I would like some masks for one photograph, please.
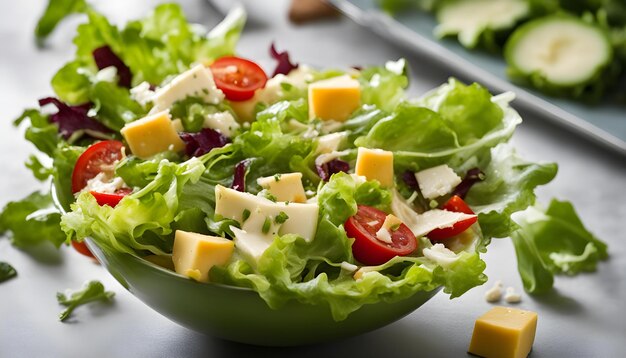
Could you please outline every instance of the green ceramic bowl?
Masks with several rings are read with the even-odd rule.
[[[342,321],[334,321],[328,305],[310,305],[291,301],[281,308],[276,310],[270,308],[256,292],[250,289],[211,283],[199,283],[141,258],[126,253],[112,253],[101,249],[93,240],[88,238],[87,245],[102,264],[126,289],[156,311],[177,323],[190,329],[228,340],[249,344],[269,346],[294,346],[336,340],[364,333],[387,325],[405,316],[421,306],[439,291],[420,292],[407,299],[392,303],[381,303],[365,305]]]
[[[181,325],[194,330],[224,339],[248,344],[272,346],[295,346],[339,339],[357,335],[382,327],[399,319],[415,310],[435,295],[438,291],[420,292],[407,299],[390,304],[384,302],[367,305],[349,315],[345,320],[338,322],[333,320],[328,305],[308,305],[293,301],[278,310],[271,309],[256,292],[250,289],[209,283],[199,283],[137,257],[128,254],[103,252],[92,240],[86,239],[90,249],[113,276],[130,292],[156,311]]]

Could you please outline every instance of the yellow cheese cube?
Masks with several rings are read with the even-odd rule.
[[[184,149],[184,144],[178,135],[173,125],[168,111],[163,111],[143,118],[125,125],[120,131],[126,140],[132,153],[136,156],[142,159],[146,159],[154,155],[167,150],[180,151]]]
[[[345,75],[315,82],[309,85],[308,90],[309,116],[312,118],[319,118],[323,120],[328,120],[345,121],[360,105],[360,100],[361,92],[359,82],[348,75]]]
[[[302,173],[287,173],[285,174],[278,174],[274,176],[261,178],[257,179],[257,183],[262,187],[270,192],[274,197],[275,195],[277,201],[284,202],[289,202],[304,203],[307,199],[302,183]]]
[[[256,105],[260,102],[265,102],[263,96],[263,89],[258,89],[253,97],[247,100],[243,101],[230,101],[230,105],[233,110],[237,116],[237,119],[241,122],[251,122],[255,120],[254,112]]]
[[[359,147],[356,164],[355,171],[357,175],[366,177],[369,180],[378,180],[382,186],[390,187],[393,186],[394,181],[393,176],[393,153],[389,151]]]
[[[470,346],[468,352],[482,357],[521,358],[527,357],[532,347],[535,335],[537,322],[537,313],[514,308],[497,306],[476,320]]]
[[[226,264],[230,259],[233,253],[234,247],[234,241],[223,238],[176,230],[172,256],[175,272],[192,278],[201,282],[208,282],[209,278],[208,273],[213,266]]]

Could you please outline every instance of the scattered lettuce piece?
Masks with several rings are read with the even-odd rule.
[[[59,316],[60,321],[64,321],[69,318],[72,313],[77,307],[93,302],[98,301],[111,302],[115,294],[114,292],[109,291],[105,291],[103,284],[98,281],[91,281],[87,283],[80,289],[73,292],[64,293],[58,292],[57,295],[57,300],[59,304],[67,307]]]
[[[87,8],[86,0],[49,0],[43,15],[38,21],[35,31],[36,38],[39,44],[42,44],[45,39],[51,34],[61,20],[73,13],[79,13],[84,12]]]
[[[28,125],[25,132],[25,139],[29,141],[41,152],[51,157],[56,149],[60,139],[58,132],[58,127],[54,124],[50,123],[47,116],[42,114],[38,109],[27,109],[14,121],[14,125],[17,126],[21,125],[24,121],[28,120]]]
[[[17,271],[9,264],[5,262],[0,262],[0,283],[1,283],[10,279],[17,276]]]
[[[33,246],[48,241],[58,247],[65,241],[65,235],[59,226],[61,215],[59,211],[54,207],[50,193],[33,192],[30,195],[19,201],[10,202],[5,206],[0,214],[0,233],[7,233],[13,245],[23,248]]]
[[[523,211],[513,214],[513,219],[520,227],[512,236],[518,258],[518,267],[525,289],[531,293],[544,293],[552,288],[554,274],[560,274],[575,275],[581,272],[591,272],[596,270],[598,262],[608,258],[607,245],[598,239],[585,228],[570,202],[553,199],[545,212],[535,206],[530,207]]]

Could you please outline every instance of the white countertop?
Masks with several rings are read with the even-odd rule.
[[[7,239],[0,239],[0,261],[10,262],[18,270],[18,277],[0,284],[0,357],[105,357],[286,356],[315,357],[348,356],[465,357],[475,319],[492,307],[482,299],[484,292],[496,279],[522,292],[513,247],[509,239],[495,240],[484,257],[490,281],[484,286],[473,289],[460,298],[452,300],[442,293],[402,320],[376,331],[339,342],[298,348],[278,349],[248,346],[223,341],[188,330],[159,315],[123,289],[105,270],[66,247],[57,252],[46,247],[23,251],[13,248]],[[623,308],[626,297],[626,237],[623,222],[626,218],[626,159],[565,131],[518,107],[525,121],[512,138],[520,153],[532,160],[557,161],[560,169],[557,178],[547,186],[538,190],[539,201],[548,202],[551,197],[571,200],[589,229],[608,243],[611,259],[599,265],[598,273],[556,278],[554,293],[537,299],[524,294],[518,307],[539,312],[539,324],[531,357],[618,357],[626,355],[626,315]],[[71,58],[74,26],[81,20],[75,17],[60,26],[42,51],[35,47],[33,35],[36,20],[43,10],[44,1],[0,2],[0,160],[4,167],[0,176],[0,205],[19,199],[39,187],[23,163],[34,149],[11,124],[24,108],[36,106],[36,99],[52,94],[48,80],[60,66]],[[255,5],[253,17],[264,20],[246,28],[238,49],[242,56],[254,59],[267,68],[273,66],[267,50],[273,40],[279,50],[288,49],[294,61],[327,67],[380,64],[389,59],[407,57],[411,67],[411,93],[419,94],[444,82],[456,73],[426,59],[406,54],[346,19],[330,20],[299,27],[291,26],[286,19],[287,0]],[[93,278],[117,293],[113,304],[83,306],[76,310],[70,323],[59,323],[57,316],[63,309],[56,301],[56,292],[78,287]],[[137,2],[112,0],[95,2],[102,11],[116,21],[142,16],[156,1]],[[191,20],[211,26],[220,18],[202,0],[181,1]]]

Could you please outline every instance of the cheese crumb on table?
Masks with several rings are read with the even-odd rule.
[[[485,292],[485,299],[486,301],[491,303],[496,302],[500,300],[502,296],[502,284],[500,280],[498,280],[493,287]]]
[[[521,302],[521,295],[517,293],[513,287],[507,287],[505,293],[504,298],[507,303],[517,303]]]
[[[522,358],[527,357],[531,350],[535,337],[537,322],[537,313],[509,307],[496,306],[492,309],[476,320],[469,348],[469,353],[487,358],[493,357],[504,358]]]

